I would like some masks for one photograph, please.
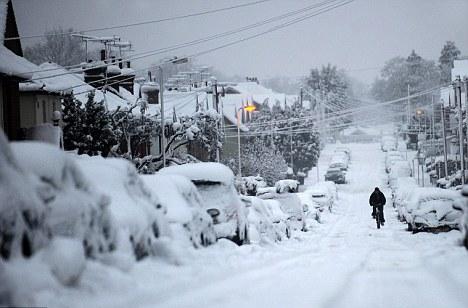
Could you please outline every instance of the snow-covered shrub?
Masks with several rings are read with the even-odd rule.
[[[174,238],[180,238],[184,241],[191,241],[195,247],[206,246],[216,241],[216,237],[211,218],[203,207],[203,201],[195,185],[186,177],[175,175],[163,175],[158,174],[154,175],[142,175],[141,177],[149,189],[157,196],[161,203],[167,210],[166,216],[170,223]]]
[[[45,263],[48,264],[52,273],[62,285],[71,286],[78,284],[85,267],[85,255],[82,243],[77,239],[61,237],[60,236],[54,238],[44,250],[40,252],[42,258]]]
[[[277,194],[278,193],[286,193],[284,192],[290,193],[297,192],[299,188],[299,183],[297,180],[293,180],[289,179],[290,180],[281,180],[277,182],[276,182],[275,186]]]
[[[78,156],[77,161],[78,165],[84,172],[86,179],[90,182],[92,186],[98,188],[108,196],[110,200],[109,210],[112,218],[115,222],[118,234],[117,247],[118,250],[124,250],[128,245],[128,241],[130,242],[133,252],[137,260],[141,259],[147,256],[154,256],[158,255],[157,241],[163,236],[169,236],[170,232],[164,214],[165,210],[155,196],[153,196],[138,174],[136,168],[128,161],[124,159],[112,158],[104,158],[97,156],[92,157],[86,156]]]
[[[42,197],[47,206],[45,217],[45,223],[52,237],[59,236],[74,238],[82,242],[85,250],[86,256],[94,258],[97,254],[113,250],[115,246],[115,233],[108,207],[109,199],[97,191],[95,186],[90,185],[77,165],[73,156],[51,145],[38,142],[12,142],[11,146],[16,159],[24,169],[35,175],[39,182]]]
[[[38,182],[21,168],[13,153],[3,132],[0,129],[0,258],[9,259],[21,255],[29,257],[48,241],[47,231],[45,227],[45,215],[47,208],[39,196],[38,189],[39,189]]]

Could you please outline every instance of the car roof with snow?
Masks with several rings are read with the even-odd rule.
[[[234,181],[234,175],[230,168],[224,165],[219,163],[209,162],[202,162],[198,163],[170,166],[159,170],[159,174],[172,174],[181,175],[186,177],[196,184],[211,183],[221,183],[227,185],[232,185]]]

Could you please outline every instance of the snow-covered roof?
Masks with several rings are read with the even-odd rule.
[[[201,163],[197,163],[181,165],[167,167],[160,170],[158,174],[163,174],[167,175],[171,174],[184,176],[188,178],[192,181],[196,181],[219,182],[228,185],[232,184],[234,180],[234,175],[230,168],[220,163],[208,162],[203,162]]]
[[[105,101],[110,111],[111,110],[115,110],[118,106],[123,107],[131,105],[127,100],[107,91],[105,95],[101,90],[96,89],[90,85],[84,82],[82,75],[74,74],[57,64],[53,63],[42,63],[36,70],[32,77],[33,81],[20,83],[20,91],[24,92],[41,90],[52,93],[69,93],[74,92],[75,98],[83,103],[87,102],[87,98],[90,91],[95,91],[95,101]]]
[[[27,72],[29,72],[37,70],[37,66],[24,58],[17,55],[7,48],[2,43],[0,46],[0,73],[10,76],[14,76],[23,78],[28,79],[32,77],[32,74]],[[0,39],[3,43],[6,26],[8,7],[8,0],[0,0]]]

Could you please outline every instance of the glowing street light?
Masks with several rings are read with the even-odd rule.
[[[245,106],[238,108],[236,113],[237,121],[237,129],[238,149],[238,176],[240,180],[242,176],[241,169],[241,155],[240,136],[240,116],[239,114],[241,110],[244,110],[248,112],[252,112],[256,110],[256,106],[254,105],[249,105]]]

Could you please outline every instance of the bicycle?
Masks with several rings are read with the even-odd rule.
[[[375,218],[377,226],[377,229],[380,229],[381,225],[381,218],[379,206],[374,206],[375,212]]]

